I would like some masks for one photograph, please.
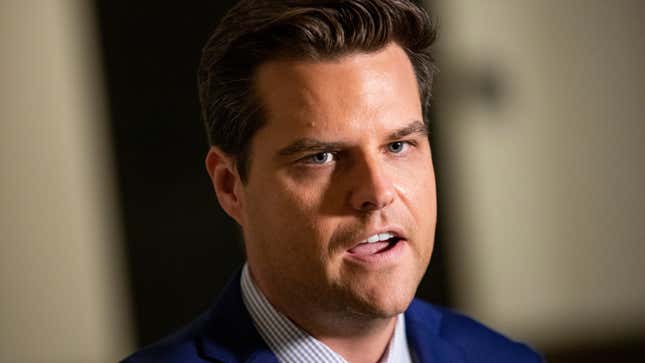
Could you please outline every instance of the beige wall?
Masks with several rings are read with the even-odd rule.
[[[450,212],[450,266],[460,308],[511,335],[544,347],[615,340],[645,334],[645,222],[645,141],[645,42],[644,3],[640,1],[569,0],[519,1],[444,0],[436,7],[442,22],[443,79],[446,88],[465,82],[463,75],[493,63],[499,70],[507,92],[498,108],[488,106],[454,89],[441,99],[439,136],[443,146],[444,183],[450,205],[439,206]]]
[[[133,348],[122,261],[121,244],[111,165],[107,124],[97,61],[97,41],[93,21],[84,1],[6,0],[0,2],[0,232],[0,362],[114,362]]]

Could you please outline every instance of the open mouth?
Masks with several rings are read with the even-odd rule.
[[[365,256],[369,255],[373,255],[385,252],[391,249],[398,243],[403,240],[402,238],[392,233],[387,232],[383,233],[376,234],[361,242],[354,247],[348,250],[348,252],[357,255],[361,255]]]

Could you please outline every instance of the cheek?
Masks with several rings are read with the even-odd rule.
[[[422,204],[433,201],[436,193],[435,178],[433,164],[429,156],[421,154],[412,159],[407,163],[402,163],[396,170],[396,184],[398,191],[405,196],[407,200],[415,202],[413,203],[421,208],[426,207]]]
[[[271,180],[264,180],[262,186],[258,188],[250,188],[247,200],[247,205],[249,224],[258,233],[262,233],[262,240],[278,242],[291,241],[292,248],[311,248],[311,240],[316,241],[323,239],[326,230],[324,220],[319,214],[322,197],[318,192],[319,188],[287,181],[278,178]],[[280,238],[282,241],[273,241]]]
[[[401,170],[398,175],[397,184],[397,190],[401,200],[416,225],[418,232],[422,235],[426,235],[434,232],[436,220],[437,207],[436,202],[436,192],[435,177],[432,164],[426,161],[409,170]],[[424,236],[424,239],[430,237]]]
[[[326,171],[321,170],[315,171],[307,171],[286,169],[278,175],[276,183],[277,187],[282,193],[281,198],[283,198],[287,208],[291,208],[298,211],[303,217],[313,219],[321,213],[322,207],[329,187],[332,183],[331,175]]]
[[[322,200],[321,193],[316,192],[317,188],[289,183],[274,183],[272,189],[266,189],[257,193],[254,197],[257,202],[253,212],[254,229],[257,237],[254,242],[258,244],[258,255],[266,261],[268,255],[271,261],[265,262],[272,265],[290,279],[299,279],[316,280],[320,277],[313,276],[324,276],[331,260],[333,260],[329,247],[329,241],[334,231],[334,221],[332,217],[326,217],[319,211]]]
[[[295,238],[301,239],[306,238],[307,240],[302,242],[310,246],[313,244],[322,249],[326,245],[331,229],[331,220],[323,215],[324,195],[322,186],[310,184],[300,184],[288,183],[284,189],[284,193],[281,197],[284,199],[282,208],[286,215],[291,216],[285,227],[290,229],[296,234]]]

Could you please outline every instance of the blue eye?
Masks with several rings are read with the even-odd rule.
[[[396,141],[398,142],[393,142],[388,145],[388,150],[393,153],[400,153],[404,151],[408,145],[409,144],[403,141]]]
[[[334,156],[334,154],[330,152],[322,152],[310,156],[305,159],[307,163],[314,164],[318,164],[320,165],[325,164],[332,161]]]

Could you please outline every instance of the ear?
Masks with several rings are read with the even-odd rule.
[[[205,161],[205,165],[212,182],[215,193],[219,203],[226,213],[235,220],[238,224],[242,225],[242,209],[243,205],[242,200],[242,182],[239,175],[234,158],[215,146],[211,146],[207,154]]]

